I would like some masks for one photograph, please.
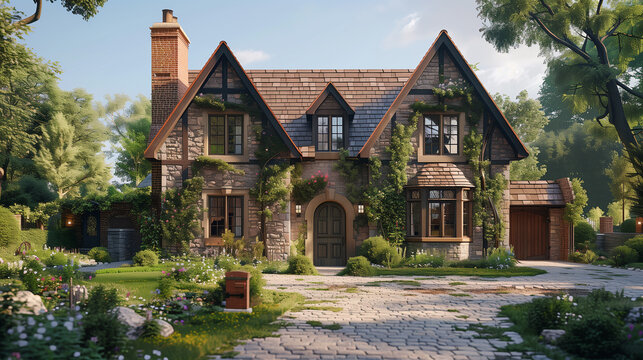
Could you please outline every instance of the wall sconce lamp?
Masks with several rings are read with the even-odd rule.
[[[300,204],[296,204],[295,207],[295,212],[298,217],[301,216],[302,208]]]
[[[71,218],[67,218],[66,223],[67,226],[71,226],[72,224],[72,220]]]
[[[363,214],[364,212],[364,205],[362,204],[358,204],[357,208],[358,208],[357,210],[358,214]]]

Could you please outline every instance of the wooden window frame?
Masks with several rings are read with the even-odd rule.
[[[417,158],[419,162],[465,162],[467,160],[463,153],[464,126],[466,121],[464,112],[456,112],[448,111],[446,112],[431,112],[422,114],[420,122],[418,125],[418,135]],[[442,152],[444,136],[444,117],[449,116],[457,116],[458,145],[456,154],[425,154],[425,117],[434,117],[439,116],[439,127],[438,131],[439,147],[439,151]]]
[[[246,221],[245,200],[243,195],[236,195],[214,194],[208,194],[206,196],[208,208],[207,215],[207,232],[210,238],[220,238],[220,235],[212,235],[211,228],[211,219],[210,198],[223,198],[223,208],[224,212],[223,217],[224,223],[223,227],[224,231],[227,230],[233,231],[233,229],[230,229],[230,225],[228,217],[229,211],[228,212],[230,198],[235,198],[241,200],[241,215],[235,213],[235,217],[241,217],[241,235],[237,235],[235,232],[235,237],[241,237],[245,236],[246,232]]]
[[[244,144],[245,129],[244,128],[244,116],[240,114],[208,114],[207,130],[208,144],[206,151],[208,156],[243,156],[246,151]],[[223,138],[223,145],[224,149],[222,154],[217,154],[211,153],[211,144],[210,142],[213,135],[211,134],[212,122],[213,118],[217,117],[223,117],[223,127],[224,131]],[[230,117],[240,118],[241,122],[241,153],[230,153],[230,146],[229,142],[230,138],[230,131],[229,133],[230,125]]]
[[[425,147],[423,150],[423,154],[427,156],[432,155],[446,155],[455,156],[460,155],[461,151],[460,150],[461,135],[460,131],[460,120],[458,114],[452,114],[440,113],[438,114],[424,114],[422,118],[422,136],[423,144],[426,144],[426,134],[425,130],[427,118],[432,118],[434,121],[437,116],[438,120],[437,124],[438,126],[438,137],[439,141],[438,148],[438,153],[427,153]],[[444,153],[445,143],[444,145],[445,132],[446,128],[445,123],[445,117],[455,117],[457,122],[456,126],[457,136],[457,149],[456,153]],[[447,125],[450,129],[454,126],[451,125]]]
[[[471,206],[471,199],[467,200],[463,199],[463,192],[468,188],[442,188],[420,187],[412,187],[407,189],[406,205],[407,213],[406,217],[407,221],[407,240],[412,241],[439,242],[469,242],[471,237],[470,234],[465,234],[463,228],[464,222],[463,218],[464,206]],[[411,218],[411,212],[410,208],[412,202],[416,202],[419,200],[411,198],[411,191],[420,191],[420,200],[419,198],[421,212],[420,219],[420,235],[412,235],[410,230]],[[440,236],[430,236],[430,215],[429,202],[436,202],[441,203],[440,208],[440,217],[441,221],[440,232]],[[455,204],[455,234],[446,236],[444,232],[445,227],[444,224],[444,207],[443,203],[451,202]],[[430,190],[449,190],[454,192],[454,198],[449,198],[440,197],[438,198],[430,198]],[[471,212],[471,208],[469,208],[469,233],[472,231]]]
[[[248,138],[251,133],[250,124],[250,118],[249,114],[239,111],[231,110],[227,110],[224,112],[219,112],[203,110],[200,117],[200,126],[203,132],[203,147],[202,154],[205,156],[222,160],[233,163],[238,162],[249,162],[249,155],[252,151],[248,147],[250,143]],[[216,116],[231,116],[229,115],[242,116],[242,154],[210,154],[210,118]],[[227,121],[223,121],[226,128],[224,138],[224,152],[227,152],[228,142]]]
[[[313,132],[313,139],[316,152],[323,153],[338,153],[343,148],[348,148],[348,114],[344,112],[328,111],[319,111],[314,115]],[[328,145],[328,150],[320,150],[318,141],[319,119],[320,117],[324,117],[328,118],[328,131],[327,135]],[[342,139],[341,146],[337,149],[333,149],[332,134],[332,118],[342,117]]]

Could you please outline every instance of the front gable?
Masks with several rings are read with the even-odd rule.
[[[429,97],[433,96],[433,89],[446,79],[456,80],[461,79],[473,88],[474,96],[478,96],[484,107],[486,116],[487,114],[501,131],[501,139],[495,143],[503,142],[509,145],[512,153],[510,158],[517,159],[527,157],[528,153],[524,145],[517,136],[513,129],[455,45],[445,30],[442,30],[395,99],[365,144],[359,152],[358,156],[365,158],[370,156],[371,150],[386,130],[390,133],[392,120],[397,117],[401,119],[398,112],[405,113],[411,111],[403,106],[412,104],[416,98]],[[499,137],[495,133],[493,137]]]
[[[206,95],[211,94],[225,102],[235,98],[239,102],[240,95],[246,95],[255,102],[267,120],[273,127],[276,133],[294,156],[301,157],[299,150],[257,90],[225,42],[221,42],[189,87],[183,97],[175,107],[145,151],[145,158],[155,158],[158,151],[176,126],[179,120],[187,115],[188,108],[197,95]]]

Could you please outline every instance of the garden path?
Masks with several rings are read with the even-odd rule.
[[[471,324],[479,324],[508,327],[507,320],[496,316],[501,305],[528,302],[533,295],[548,290],[570,289],[572,294],[603,287],[612,291],[623,289],[628,296],[643,296],[643,271],[635,271],[561,262],[525,261],[521,265],[545,269],[549,273],[533,277],[494,278],[490,279],[458,276],[438,277],[403,276],[370,278],[327,276],[265,275],[270,289],[300,292],[310,301],[326,301],[305,306],[330,307],[325,310],[304,310],[286,313],[281,320],[292,324],[279,330],[276,337],[254,339],[234,348],[239,353],[234,359],[486,359],[521,358],[521,353],[502,353],[495,348],[506,346],[506,342],[493,339],[479,339],[476,332],[462,330]],[[333,330],[310,326],[306,321],[319,321],[324,325],[339,324],[341,329]],[[414,282],[390,282],[397,280],[409,280]]]

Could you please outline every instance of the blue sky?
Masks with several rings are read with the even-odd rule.
[[[224,1],[188,0],[180,1],[158,0],[109,0],[97,16],[87,21],[64,10],[60,3],[44,2],[41,20],[34,24],[24,42],[44,59],[58,62],[62,69],[61,87],[65,89],[85,88],[100,101],[108,94],[123,93],[133,97],[140,94],[150,97],[150,43],[149,26],[161,20],[161,9],[171,8],[190,39],[189,69],[200,69],[220,40],[225,40],[246,68],[414,68],[441,29],[447,29],[461,51],[470,63],[478,63],[478,75],[490,93],[502,92],[514,97],[521,89],[527,89],[532,97],[536,97],[545,68],[536,48],[519,48],[504,54],[499,53],[481,37],[475,2],[462,0],[442,1],[396,1],[386,0],[334,1]],[[12,0],[10,4],[30,15],[33,4],[30,0]]]

